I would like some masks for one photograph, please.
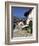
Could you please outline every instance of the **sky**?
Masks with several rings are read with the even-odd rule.
[[[19,18],[25,18],[24,13],[28,11],[29,11],[30,8],[26,7],[12,7],[11,10],[11,15],[15,16]]]

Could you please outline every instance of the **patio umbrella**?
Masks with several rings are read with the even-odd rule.
[[[31,8],[27,8],[29,9],[24,13],[24,15],[26,18],[27,19],[33,8],[29,7]]]

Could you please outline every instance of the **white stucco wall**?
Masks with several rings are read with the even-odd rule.
[[[29,24],[29,21],[33,19],[33,14],[34,8],[29,15],[27,20],[27,24]]]

